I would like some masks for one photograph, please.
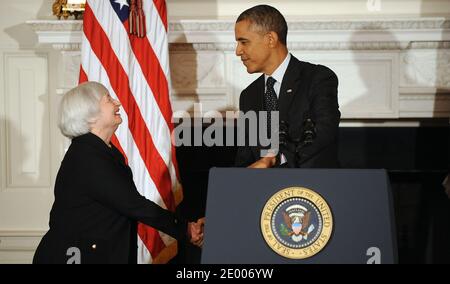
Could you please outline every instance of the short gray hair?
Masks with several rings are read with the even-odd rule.
[[[97,82],[85,82],[70,90],[63,96],[60,106],[59,119],[59,123],[58,125],[63,135],[71,139],[89,132],[91,127],[91,123],[95,122],[95,119],[100,111],[99,102],[101,97],[108,94],[108,90],[101,84]]]

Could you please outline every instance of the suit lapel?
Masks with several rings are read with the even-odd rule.
[[[301,82],[300,81],[301,74],[302,68],[299,61],[293,56],[292,56],[282,82],[280,90],[279,98],[279,102],[280,120],[286,120],[290,105],[291,105],[293,100],[295,96],[298,96],[297,91]]]
[[[256,84],[256,95],[257,93],[256,100],[256,106],[255,110],[264,110],[264,95],[265,85],[264,74],[257,79],[258,80]]]

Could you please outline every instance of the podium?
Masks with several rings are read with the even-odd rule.
[[[397,250],[393,206],[389,180],[385,170],[312,169],[258,169],[236,168],[212,168],[209,174],[204,241],[200,263],[209,264],[288,264],[311,263],[397,263]]]

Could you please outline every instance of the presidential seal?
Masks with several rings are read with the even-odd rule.
[[[278,254],[290,259],[301,259],[308,258],[318,253],[325,247],[329,240],[333,229],[333,220],[330,208],[326,201],[317,193],[309,189],[300,187],[291,187],[282,190],[273,195],[267,202],[264,207],[261,216],[261,228],[263,236],[267,244]]]

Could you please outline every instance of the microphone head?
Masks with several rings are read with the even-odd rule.
[[[285,121],[280,121],[279,132],[279,141],[280,145],[284,146],[287,144],[288,138],[289,126],[287,122]]]
[[[289,125],[287,121],[281,120],[280,122],[280,126],[279,128],[280,132],[282,131],[287,132],[288,128],[289,130]]]

